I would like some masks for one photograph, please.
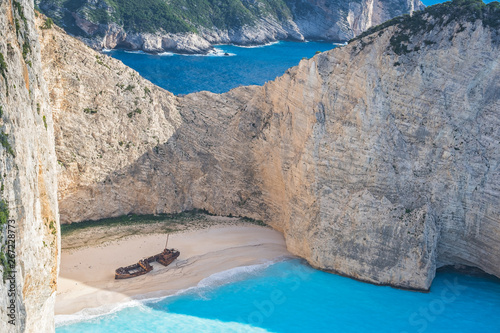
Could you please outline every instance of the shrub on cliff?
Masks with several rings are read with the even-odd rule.
[[[44,23],[40,28],[43,29],[51,29],[53,25],[53,20],[50,18],[46,18],[45,22]]]

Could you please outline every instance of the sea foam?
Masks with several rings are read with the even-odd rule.
[[[179,290],[173,294],[165,296],[153,296],[162,292],[150,293],[146,295],[136,295],[133,300],[118,303],[108,304],[93,308],[85,308],[73,314],[67,315],[55,315],[55,323],[56,327],[60,327],[94,319],[112,314],[131,307],[139,307],[145,310],[144,304],[149,303],[154,303],[159,302],[167,298],[181,295],[187,293],[201,293],[208,289],[212,289],[230,283],[243,280],[251,276],[256,276],[261,272],[270,266],[279,262],[290,258],[280,257],[273,260],[267,260],[262,263],[253,265],[236,267],[231,269],[215,273],[203,279],[195,286]]]
[[[132,300],[130,301],[103,305],[99,307],[93,308],[86,308],[73,314],[65,315],[55,315],[55,324],[56,328],[62,326],[74,324],[82,321],[86,321],[90,320],[107,315],[109,315],[124,309],[131,307],[142,307],[144,302],[142,301]]]
[[[260,48],[268,46],[275,45],[280,43],[280,41],[273,41],[275,42],[264,43],[266,44],[254,45],[244,45],[230,44],[236,47],[247,48]]]

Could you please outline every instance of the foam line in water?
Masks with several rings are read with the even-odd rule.
[[[273,45],[278,44],[281,42],[279,41],[273,41],[275,42],[271,42],[259,45],[242,45],[230,44],[236,47],[245,48],[260,48]]]
[[[231,269],[215,273],[203,279],[195,286],[180,290],[173,295],[154,297],[149,297],[142,300],[145,302],[159,302],[166,298],[181,295],[186,293],[202,291],[208,289],[221,286],[230,283],[235,282],[257,275],[270,266],[279,262],[291,259],[291,257],[284,256],[276,258],[273,260],[267,260],[260,264],[236,267]]]
[[[234,268],[213,274],[206,278],[205,278],[198,283],[197,288],[204,288],[218,286],[237,281],[242,279],[250,275],[254,275],[260,273],[260,272],[276,262],[274,261],[266,261],[265,263],[247,266],[243,266]]]
[[[138,54],[147,54],[144,51],[140,50],[124,50],[125,53]]]
[[[65,315],[55,315],[55,324],[56,328],[62,326],[73,324],[78,322],[90,320],[95,318],[114,313],[129,307],[139,307],[143,306],[143,302],[135,300],[124,302],[119,303],[109,304],[94,308],[86,308],[73,314]]]
[[[166,298],[180,295],[189,292],[195,292],[210,288],[221,286],[229,283],[238,281],[258,274],[273,264],[290,259],[290,257],[279,257],[273,260],[268,260],[260,264],[246,266],[242,266],[215,273],[201,280],[196,286],[180,290],[171,295],[156,297],[151,297],[153,293],[149,293],[147,298],[144,298],[145,295],[137,295],[134,300],[130,301],[104,305],[94,308],[86,308],[73,314],[67,315],[55,315],[55,325],[58,327],[69,325],[83,321],[87,321],[99,317],[112,314],[130,307],[144,307],[144,303],[158,302]]]
[[[210,53],[209,52],[208,56],[236,56],[236,54],[235,53],[231,53],[227,52],[222,49],[218,48],[215,47],[214,50],[216,52]]]
[[[207,57],[219,57],[232,56],[236,56],[236,54],[234,53],[229,53],[227,52],[222,49],[214,47],[213,49],[206,54],[182,54],[180,55],[187,56]]]
[[[120,332],[124,331],[139,332],[193,332],[216,333],[230,332],[235,333],[269,333],[269,331],[263,328],[251,326],[250,324],[235,322],[234,321],[224,322],[216,319],[212,319],[183,314],[172,313],[156,310],[149,308],[144,308],[137,311],[130,311],[112,318],[105,318],[93,320],[89,322],[78,324],[74,327],[61,327],[57,330],[64,332],[94,332],[98,333],[103,332]]]
[[[158,319],[162,321],[162,328],[168,328],[173,331],[178,332],[186,332],[186,328],[191,332],[215,332],[219,333],[224,332],[257,333],[268,333],[269,331],[263,328],[255,327],[248,324],[233,322],[224,322],[217,320],[181,314],[167,313],[169,314],[161,313],[160,314]]]
[[[122,51],[126,53],[133,54],[158,55],[156,56],[175,56],[173,55],[181,56],[185,56],[208,57],[217,57],[236,56],[236,54],[227,52],[222,49],[218,48],[214,48],[206,54],[188,54],[172,52],[150,53],[145,52],[141,50],[131,50],[109,49],[102,49],[101,53],[110,53],[114,51]]]

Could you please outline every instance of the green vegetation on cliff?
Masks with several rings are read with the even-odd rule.
[[[9,142],[8,138],[8,134],[7,134],[2,130],[0,130],[0,145],[5,149],[7,153],[14,157],[15,157],[15,154]],[[4,107],[0,106],[0,118],[2,118],[3,114],[3,108]],[[1,68],[2,65],[3,57],[0,57],[0,70],[2,67]],[[3,206],[0,201],[0,209],[3,209]],[[2,218],[1,211],[0,212],[0,223],[1,221],[1,216]]]
[[[456,32],[460,32],[464,30],[462,23],[467,22],[474,22],[478,20],[482,21],[483,26],[498,29],[500,26],[500,2],[493,2],[486,4],[481,0],[454,0],[444,3],[435,5],[428,7],[424,10],[415,12],[412,16],[408,15],[399,16],[369,29],[349,42],[352,42],[381,31],[392,26],[398,26],[399,32],[393,35],[390,41],[392,50],[398,55],[406,54],[412,51],[406,47],[412,36],[432,31],[436,27],[441,27],[457,21],[460,25],[460,29]],[[434,42],[428,41],[424,41],[425,45],[430,45]],[[417,47],[413,51],[417,51],[421,48]],[[363,46],[368,44],[362,43]]]
[[[454,0],[428,7],[424,10],[414,12],[412,16],[408,14],[396,17],[381,24],[373,27],[348,42],[350,42],[358,40],[392,26],[399,25],[400,30],[414,34],[431,31],[436,25],[442,26],[458,20],[462,21],[473,22],[477,20],[482,20],[484,26],[489,26],[495,28],[500,27],[500,2],[493,2],[486,4],[481,0]]]
[[[82,0],[38,0],[37,3],[42,11],[48,16],[52,16],[59,25],[68,26],[72,24],[74,20],[71,13],[75,13],[81,17],[93,23],[100,24],[106,24],[114,22],[123,27],[126,31],[147,32],[165,31],[173,33],[186,32],[196,32],[199,27],[227,29],[254,24],[259,18],[271,16],[280,20],[285,20],[291,17],[291,12],[285,0],[263,0],[258,2],[237,0],[144,0],[140,1],[128,0],[99,0],[92,3]]]
[[[44,23],[41,27],[41,29],[47,30],[45,29],[51,29],[53,24],[53,20],[50,18],[46,18],[45,22]]]
[[[4,57],[2,53],[0,53],[0,74],[4,79],[7,85],[7,79],[6,75],[7,69],[7,65],[5,61]]]
[[[9,210],[8,205],[6,201],[2,199],[0,199],[0,227],[7,223],[7,222],[9,218]]]
[[[0,265],[3,266],[3,281],[5,282],[6,278],[10,275],[11,269],[6,256],[4,252],[6,247],[5,248],[4,240],[2,236],[4,228],[8,221],[9,217],[9,210],[8,203],[4,200],[0,198]]]
[[[87,18],[94,23],[104,23],[115,22],[121,25],[127,30],[145,32],[153,32],[160,28],[173,32],[181,32],[192,31],[193,29],[190,25],[182,20],[175,12],[175,10],[164,1],[160,0],[144,0],[140,1],[126,0],[103,0],[107,8],[97,8],[94,10],[85,10]]]
[[[182,230],[187,227],[194,227],[207,226],[211,223],[207,223],[210,216],[214,216],[207,211],[202,209],[193,209],[193,210],[169,214],[164,213],[155,215],[137,215],[133,214],[94,221],[86,221],[75,223],[61,225],[61,234],[64,238],[75,231],[80,232],[83,230],[102,227],[109,228],[118,227],[145,226],[151,224],[160,224],[163,228],[163,232],[174,232]],[[246,217],[227,216],[235,220],[227,220],[231,223],[247,223],[262,226],[268,226],[260,220],[257,220]],[[145,230],[138,229],[136,233],[141,233]],[[192,221],[197,221],[203,223],[197,224]]]
[[[474,22],[480,19],[484,27],[490,27],[497,30],[500,26],[500,3],[494,2],[486,4],[480,0],[455,0],[428,7],[425,10],[414,12],[412,16],[408,15],[399,16],[369,29],[363,33],[349,41],[349,43],[357,40],[361,40],[361,47],[371,44],[373,40],[367,43],[362,39],[366,37],[382,31],[387,28],[393,26],[397,26],[400,30],[391,37],[390,42],[392,51],[398,55],[402,55],[414,51],[420,50],[420,45],[412,49],[408,49],[408,44],[412,36],[419,35],[430,32],[436,27],[442,27],[454,22],[458,22],[460,27],[456,33],[462,32],[466,28],[461,23],[468,22]],[[425,47],[436,43],[425,39],[424,40]]]
[[[6,152],[15,157],[15,154],[8,140],[8,134],[7,134],[2,131],[0,131],[0,142],[1,146],[5,148]]]

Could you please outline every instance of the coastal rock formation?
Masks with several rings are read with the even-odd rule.
[[[47,332],[54,331],[54,322],[53,318],[59,256],[59,228],[53,123],[47,87],[42,74],[38,37],[34,28],[33,1],[20,0],[0,2],[0,203],[0,332]]]
[[[197,54],[206,53],[213,48],[209,41],[198,35],[190,32],[173,34],[171,33],[153,34],[147,33],[127,33],[121,28],[114,24],[106,28],[106,32],[102,38],[80,38],[85,42],[96,50],[107,49],[122,48],[132,50],[143,50],[149,52],[160,53],[166,51],[180,53]]]
[[[153,52],[171,51],[183,53],[205,53],[211,49],[211,44],[221,44],[232,43],[242,45],[253,45],[288,39],[296,40],[313,39],[340,41],[348,40],[372,26],[377,25],[391,18],[425,8],[420,0],[354,0],[345,2],[333,0],[268,0],[250,1],[232,0],[214,4],[210,2],[177,0],[166,3],[162,0],[152,0],[148,4],[126,0],[111,1],[105,0],[74,2],[63,2],[59,0],[36,0],[42,12],[51,17],[68,32],[77,36],[90,46],[99,50],[104,49],[123,48]]]
[[[262,86],[241,87],[220,95],[204,92],[178,97],[154,86],[118,61],[96,53],[56,28],[42,32],[42,53],[55,116],[56,150],[60,167],[59,171],[61,220],[66,223],[129,214],[176,212],[196,208],[205,209],[215,214],[246,216],[263,220],[284,233],[290,251],[308,260],[313,266],[374,283],[421,290],[429,289],[437,267],[450,264],[463,264],[477,267],[500,277],[500,170],[500,116],[500,61],[499,7],[495,4],[485,5],[481,2],[456,0],[452,3],[434,6],[411,17],[397,19],[371,30],[347,45],[302,61],[283,76]],[[90,69],[97,63],[101,71]]]

